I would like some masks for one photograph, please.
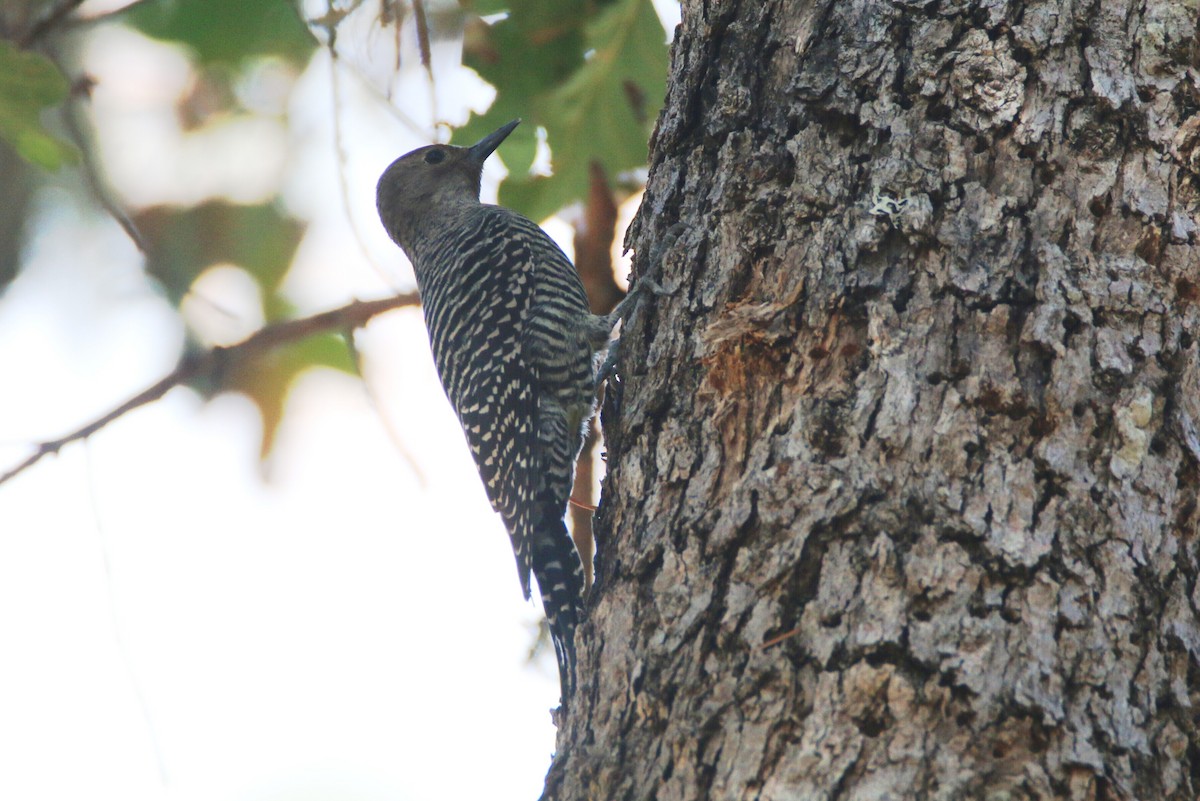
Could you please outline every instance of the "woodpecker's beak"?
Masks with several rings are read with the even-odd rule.
[[[492,154],[509,134],[520,124],[521,120],[517,118],[493,132],[468,149],[472,160],[480,166]]]

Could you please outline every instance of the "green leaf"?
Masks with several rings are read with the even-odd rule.
[[[26,161],[49,170],[58,169],[62,164],[76,162],[79,154],[74,146],[51,135],[41,124],[40,115],[43,109],[62,102],[68,95],[68,81],[50,60],[38,54],[19,50],[0,40],[0,137],[9,142],[17,153]]]
[[[646,164],[648,138],[665,94],[667,66],[666,37],[651,0],[613,0],[588,17],[592,3],[552,3],[548,0],[508,0],[509,17],[491,26],[466,55],[466,62],[497,88],[497,99],[485,115],[474,116],[455,136],[459,144],[472,142],[516,116],[525,119],[523,138],[506,141],[500,154],[512,171],[500,191],[500,201],[539,221],[587,195],[591,163],[599,163],[610,176]],[[552,177],[529,175],[536,126],[544,126],[552,153]]]
[[[506,0],[511,4],[521,5],[517,13],[492,25],[484,27],[479,36],[464,52],[464,62],[497,89],[496,99],[484,115],[473,115],[466,125],[456,131],[454,138],[456,144],[472,144],[514,118],[522,118],[525,122],[505,140],[502,158],[512,173],[522,175],[529,172],[536,152],[536,130],[540,123],[538,109],[539,100],[549,95],[563,78],[582,66],[584,47],[581,14],[562,20],[553,15],[534,16],[536,2]],[[578,3],[561,3],[568,8]]]
[[[217,200],[185,209],[156,207],[139,214],[135,221],[147,244],[147,272],[161,283],[172,302],[178,304],[200,273],[214,264],[231,263],[243,268],[257,280],[264,298],[271,299],[288,270],[304,229],[301,223],[282,214],[274,204],[236,205]],[[269,319],[277,319],[289,310],[281,304],[264,303]]]
[[[529,119],[525,119],[504,141],[500,155],[510,173],[521,175],[528,173],[533,163],[537,148],[536,125],[530,123]],[[454,143],[466,146],[473,144],[508,122],[521,116],[518,112],[505,113],[502,109],[499,113],[493,113],[490,109],[487,115],[473,115],[466,125],[456,129],[453,139]]]
[[[189,47],[202,64],[221,63],[236,66],[246,59],[263,56],[278,56],[300,64],[306,61],[317,44],[293,4],[287,0],[150,0],[132,5],[124,15],[126,21],[147,35],[159,39],[179,42]]]
[[[342,334],[326,333],[305,339],[292,353],[299,358],[298,368],[303,369],[310,367],[326,367],[357,376],[358,368],[345,338]]]
[[[264,317],[270,322],[292,316],[292,305],[277,291],[289,268],[304,229],[301,223],[282,214],[275,204],[239,205],[213,200],[196,207],[182,208],[153,207],[134,219],[147,245],[147,272],[161,283],[173,303],[178,304],[197,278],[206,268],[219,263],[232,263],[247,271],[258,283],[263,301]],[[353,373],[356,368],[345,341],[335,334],[323,334],[235,361],[215,380],[196,381],[191,385],[208,398],[221,391],[238,391],[247,395],[259,409],[263,422],[261,457],[270,455],[289,391],[296,376],[310,367],[325,366]]]
[[[562,207],[566,203],[587,196],[590,163],[598,162],[610,176],[646,164],[649,136],[665,94],[668,64],[664,30],[650,0],[619,0],[587,24],[586,46],[593,51],[591,57],[550,99],[545,108],[545,125],[552,154],[553,180],[518,179],[510,190],[538,220]]]

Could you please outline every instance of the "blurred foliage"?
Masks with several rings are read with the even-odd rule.
[[[278,58],[302,70],[318,46],[309,26],[331,32],[358,10],[376,15],[375,26],[405,36],[428,37],[424,19],[469,19],[464,35],[464,62],[497,88],[495,103],[456,132],[456,141],[473,142],[515,117],[526,121],[506,141],[502,155],[511,172],[501,189],[501,202],[540,220],[587,196],[593,164],[612,179],[646,164],[648,137],[665,93],[667,54],[664,32],[650,0],[458,0],[463,11],[410,14],[411,0],[329,0],[320,19],[302,20],[298,0],[142,0],[103,16],[118,20],[153,38],[179,44],[191,55],[197,87],[206,88],[204,113],[192,120],[186,98],[176,110],[184,131],[203,126],[208,118],[255,112],[238,107],[237,81],[264,58]],[[257,282],[267,323],[289,318],[294,313],[280,289],[304,233],[303,224],[285,214],[277,201],[248,206],[214,198],[190,207],[156,206],[131,215],[146,252],[145,270],[177,308],[206,268],[230,263],[246,271]],[[44,55],[64,52],[62,33],[77,23],[70,0],[54,3],[34,0],[0,9],[0,167],[19,165],[22,169],[0,171],[10,178],[9,220],[0,209],[0,230],[21,231],[38,175],[7,152],[47,170],[79,162],[78,149],[43,126],[43,112],[65,102],[86,102],[92,79],[83,73],[68,80],[59,67],[73,61]],[[263,417],[262,455],[270,454],[290,386],[298,374],[315,365],[354,372],[354,357],[341,334],[322,334],[232,364],[198,390],[208,396],[227,390],[242,391],[256,403]],[[532,174],[540,128],[551,150],[552,176]],[[106,207],[121,220],[119,205],[104,195],[102,178],[85,158],[86,177]],[[85,132],[68,127],[74,139],[91,154]]]
[[[215,264],[231,263],[247,271],[258,285],[267,323],[291,317],[294,310],[279,291],[304,232],[302,223],[283,214],[276,204],[241,205],[219,201],[211,201],[189,208],[157,207],[141,212],[134,221],[146,242],[146,273],[155,278],[173,304],[178,306],[202,272]],[[302,66],[316,49],[316,42],[290,0],[152,0],[134,5],[122,14],[123,20],[152,38],[177,42],[190,50],[203,80],[218,87],[217,95],[233,101],[234,93],[218,91],[237,77],[237,71],[253,59],[274,56]],[[273,447],[287,397],[295,378],[309,368],[322,366],[350,372],[357,370],[344,337],[327,333],[292,343],[230,366],[217,383],[193,386],[207,397],[223,391],[241,391],[257,405],[263,422],[260,452],[265,459]]]
[[[0,296],[17,276],[22,252],[22,238],[35,187],[40,176],[30,164],[19,157],[13,148],[0,140],[0,187],[4,187],[4,202],[0,207]]]
[[[155,278],[173,304],[178,305],[202,273],[211,266],[227,263],[236,265],[250,274],[260,289],[264,318],[269,322],[292,318],[294,309],[279,291],[304,232],[303,224],[282,214],[276,204],[241,205],[220,201],[210,201],[191,208],[153,207],[134,218],[146,246],[146,272]],[[216,382],[192,383],[193,388],[209,398],[223,391],[242,392],[257,405],[263,422],[260,450],[263,459],[270,454],[283,413],[287,396],[295,378],[309,368],[322,366],[352,373],[358,369],[342,334],[320,334],[261,353],[251,359],[235,362]]]
[[[299,64],[305,63],[317,45],[293,3],[288,0],[152,0],[132,5],[123,15],[126,22],[151,37],[180,43],[189,48],[201,66],[220,64],[236,67],[248,59],[265,56],[278,56]]]
[[[40,119],[41,113],[45,108],[59,104],[68,96],[68,81],[49,59],[39,54],[20,50],[6,42],[0,40],[0,137],[7,141],[22,158],[45,169],[55,170],[65,163],[75,163],[79,156],[74,146],[50,134],[43,126]]]
[[[284,411],[287,395],[295,379],[303,372],[313,367],[326,367],[351,373],[357,369],[345,339],[339,334],[326,333],[318,335],[265,352],[255,358],[237,361],[226,374],[219,389],[241,392],[251,399],[259,409],[263,424],[259,455],[265,459],[271,452]]]
[[[507,12],[507,16],[489,25],[481,21],[470,28],[464,44],[464,61],[497,89],[497,98],[485,114],[475,115],[455,134],[455,142],[468,145],[517,116],[525,121],[506,142],[503,157],[511,172],[500,191],[500,202],[540,221],[588,194],[590,164],[598,163],[610,177],[646,165],[648,138],[665,95],[667,67],[666,35],[650,0],[463,0],[463,5],[481,17]],[[544,128],[552,156],[552,176],[531,175],[538,126]]]
[[[154,207],[138,215],[134,221],[142,235],[146,246],[146,272],[158,281],[173,304],[178,305],[201,273],[210,266],[222,263],[234,264],[246,270],[257,282],[266,301],[264,310],[268,321],[287,316],[282,299],[277,297],[278,288],[289,267],[304,230],[301,223],[282,214],[275,204],[240,205],[219,201],[210,201],[191,208]]]

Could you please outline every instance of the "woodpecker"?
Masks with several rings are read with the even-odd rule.
[[[482,164],[521,121],[516,119],[469,147],[433,145],[411,151],[390,163],[377,184],[377,208],[384,228],[410,259],[417,278],[432,351],[439,378],[461,424],[490,501],[508,530],[524,597],[530,599],[530,574],[536,577],[557,658],[563,707],[567,707],[575,686],[575,631],[582,613],[583,570],[563,519],[585,430],[594,408],[596,354],[605,344],[623,308],[607,316],[592,315],[578,272],[556,243],[531,220],[505,208],[479,202]]]

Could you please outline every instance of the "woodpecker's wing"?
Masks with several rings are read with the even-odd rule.
[[[557,339],[557,349],[563,349],[562,337],[570,335],[569,317],[586,310],[586,297],[577,273],[563,252],[535,223],[509,210],[493,206],[482,206],[447,234],[437,262],[429,266],[422,292],[432,348],[442,383],[458,415],[492,505],[501,514],[511,536],[523,591],[528,598],[535,519],[534,497],[539,481],[537,429],[538,396],[547,382],[558,384],[563,367],[537,358],[535,343]]]
[[[554,266],[574,270],[560,249],[534,223],[506,209],[482,205],[467,234],[456,243],[458,262],[447,275],[460,287],[453,308],[435,297],[437,324],[430,324],[431,338],[443,383],[458,415],[493,509],[501,514],[511,539],[523,594],[529,598],[535,520],[534,497],[538,483],[536,418],[541,375],[523,346],[541,273],[547,260],[561,260]]]
[[[534,459],[536,451],[535,416],[537,402],[535,393],[536,375],[520,358],[519,352],[514,351],[510,357],[494,363],[471,382],[458,414],[488,497],[494,509],[500,513],[510,534],[522,590],[527,599],[530,594],[531,549],[533,526],[533,497],[536,484]]]

